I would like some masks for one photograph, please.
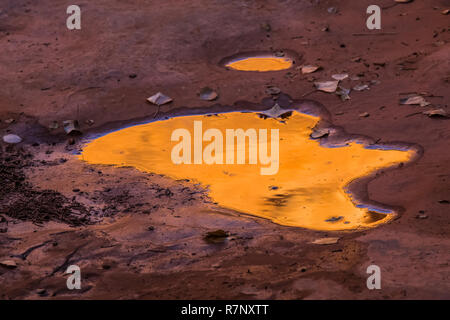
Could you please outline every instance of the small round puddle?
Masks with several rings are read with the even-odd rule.
[[[276,71],[285,70],[291,68],[295,63],[295,55],[291,53],[287,52],[280,52],[276,53],[246,53],[240,54],[230,57],[223,59],[220,64],[225,67],[231,69],[241,71],[254,71],[261,72]]]

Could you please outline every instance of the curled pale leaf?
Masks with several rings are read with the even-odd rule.
[[[444,109],[440,108],[441,109],[434,109],[425,111],[422,113],[430,117],[442,117],[446,118],[450,117],[450,115]]]
[[[341,81],[347,78],[348,78],[349,75],[347,74],[335,74],[331,76],[333,77],[332,78],[336,80]]]
[[[208,87],[203,87],[205,88],[202,88],[199,94],[201,100],[210,101],[215,100],[218,96],[217,92],[216,92],[212,89]]]
[[[349,95],[351,90],[343,87],[339,86],[337,90],[336,89],[336,94],[340,97],[342,101],[350,100],[351,99]]]
[[[324,82],[315,82],[314,84],[317,90],[326,92],[330,93],[334,93],[337,89],[339,81],[326,81]]]
[[[330,132],[328,128],[327,130],[326,128],[324,129],[317,129],[313,131],[310,135],[311,138],[314,139],[319,139],[328,136]]]
[[[172,100],[171,98],[167,96],[160,92],[159,92],[154,95],[148,98],[147,100],[153,104],[160,106],[161,105],[171,102]]]
[[[370,89],[368,85],[364,84],[359,84],[361,85],[355,85],[357,86],[353,87],[353,90],[357,91],[361,91],[368,90]]]
[[[337,237],[332,237],[328,238],[323,238],[317,239],[310,243],[322,245],[335,244],[338,242],[339,238]]]
[[[292,111],[288,110],[285,110],[283,109],[276,103],[271,109],[261,112],[261,114],[271,118],[278,118],[284,114],[285,114]]]
[[[431,104],[425,100],[422,96],[418,95],[414,95],[406,98],[400,99],[400,104],[405,105],[414,105],[427,106]]]
[[[312,73],[320,69],[322,67],[315,65],[306,65],[304,66],[303,66],[301,70],[302,74],[307,74]]]

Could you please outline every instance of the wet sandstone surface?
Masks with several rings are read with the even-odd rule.
[[[38,4],[7,0],[0,6],[0,114],[2,134],[15,133],[24,138],[23,143],[12,147],[2,143],[0,195],[0,259],[15,261],[16,268],[0,267],[1,299],[34,298],[139,298],[143,299],[176,298],[379,299],[449,298],[449,246],[450,176],[449,119],[433,119],[421,114],[423,107],[398,105],[399,92],[430,92],[429,102],[448,110],[449,54],[448,17],[439,12],[450,5],[448,1],[417,1],[383,10],[383,31],[396,33],[384,36],[355,36],[354,33],[367,33],[364,14],[369,2],[321,1],[190,1],[158,1],[150,3],[139,1],[99,1],[82,4],[82,31],[71,31],[65,29],[66,5],[63,1],[43,1]],[[364,81],[379,80],[369,91],[352,92],[350,101],[341,102],[337,96],[316,92],[307,96],[326,106],[331,122],[351,133],[370,137],[377,142],[410,142],[421,146],[424,154],[414,163],[378,174],[360,186],[372,200],[400,208],[400,216],[388,224],[363,232],[323,232],[282,226],[220,207],[211,201],[203,187],[130,168],[90,165],[79,161],[72,153],[81,149],[81,136],[70,144],[62,129],[47,130],[52,121],[79,119],[83,133],[98,132],[155,116],[157,109],[144,100],[160,90],[175,100],[161,107],[162,114],[181,107],[206,108],[215,103],[229,107],[238,101],[258,103],[267,97],[266,88],[272,84],[297,100],[313,90],[311,79],[328,80],[333,73],[360,74]],[[298,69],[264,73],[243,73],[224,69],[219,64],[222,59],[241,52],[290,49],[301,54],[302,63],[317,63],[324,68],[318,73],[303,76]],[[65,269],[72,264],[80,265],[82,272],[82,291],[67,291]],[[382,290],[367,290],[365,269],[372,264],[380,266],[382,273]],[[216,103],[198,100],[197,92],[204,86],[212,87],[221,94]],[[202,239],[206,232],[224,229],[231,235],[221,243],[211,243]],[[322,237],[340,237],[338,244],[318,245],[310,242]],[[327,13],[331,5],[339,9],[337,14]],[[15,120],[11,125],[2,121],[11,118]],[[368,112],[370,117],[359,117],[362,112]],[[260,26],[270,22],[271,30]],[[379,4],[388,7],[391,0]]]

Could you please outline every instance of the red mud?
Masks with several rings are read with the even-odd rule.
[[[0,128],[2,134],[15,133],[25,139],[21,144],[9,148],[2,142],[0,196],[0,260],[14,260],[18,267],[11,269],[0,266],[1,299],[59,298],[70,299],[110,298],[169,299],[261,298],[286,299],[429,299],[450,298],[449,282],[450,120],[430,118],[420,113],[437,106],[448,111],[450,74],[449,17],[439,13],[450,6],[449,1],[418,1],[382,10],[382,31],[395,34],[359,36],[353,34],[370,33],[365,26],[365,11],[370,1],[175,1],[101,0],[82,5],[82,31],[70,31],[65,28],[66,2],[48,0],[35,3],[18,0],[3,0],[0,9]],[[325,105],[330,122],[349,133],[370,137],[377,143],[403,142],[420,146],[422,156],[409,165],[379,173],[355,188],[361,190],[373,201],[401,208],[401,215],[393,222],[365,232],[322,232],[279,226],[264,220],[223,209],[210,201],[201,186],[127,168],[88,165],[77,160],[71,153],[80,149],[82,136],[70,144],[62,129],[48,130],[48,125],[55,121],[78,119],[84,134],[98,132],[170,113],[182,107],[206,108],[214,104],[230,107],[238,101],[259,102],[266,98],[266,86],[276,86],[296,100],[311,92],[313,80],[329,80],[332,74],[344,72],[361,76],[361,82],[381,81],[368,91],[352,91],[350,100],[342,103],[337,96],[320,92],[311,93],[306,97]],[[250,51],[277,51],[284,49],[296,51],[302,59],[296,63],[319,64],[323,70],[304,76],[296,67],[279,72],[245,73],[224,69],[219,63],[226,57]],[[67,291],[64,271],[69,264],[78,264],[82,271],[82,290]],[[400,94],[407,92],[428,92],[429,107],[398,105]],[[368,290],[366,286],[366,267],[372,264],[380,266],[382,273],[382,290]],[[160,113],[144,100],[159,90],[175,100],[161,107]],[[204,233],[222,228],[232,235],[222,243],[213,244],[203,241]],[[221,95],[215,103],[201,101],[196,94],[206,85],[214,89]],[[341,237],[336,245],[316,245],[309,242],[326,236]],[[331,5],[338,8],[337,15],[326,12]],[[379,6],[389,7],[393,1],[382,0]],[[360,83],[347,80],[342,85],[349,87]],[[266,23],[272,25],[269,32],[260,26]],[[11,125],[2,121],[11,118],[15,120]],[[85,120],[95,120],[90,127]],[[371,116],[359,117],[365,111]]]

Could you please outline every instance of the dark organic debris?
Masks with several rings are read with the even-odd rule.
[[[66,223],[73,226],[85,225],[90,223],[89,215],[89,210],[83,205],[66,197],[58,192],[51,190],[39,190],[33,189],[31,184],[27,180],[21,168],[34,165],[29,155],[20,150],[7,153],[0,153],[0,212],[12,218],[24,221],[31,221],[36,224],[40,224],[50,221],[56,221]]]
[[[52,121],[48,126],[49,129],[51,130],[58,129],[59,127],[59,125],[57,121]]]
[[[343,219],[345,217],[341,216],[337,216],[339,217],[332,217],[324,221],[329,222],[337,222]]]
[[[261,25],[261,29],[267,32],[270,32],[272,29],[271,25],[267,22],[266,23],[262,23]]]
[[[281,93],[281,89],[277,87],[273,86],[268,86],[266,89],[266,94],[273,95],[277,95]]]
[[[45,297],[49,295],[49,294],[46,289],[40,288],[36,290],[36,293],[40,296]]]
[[[206,233],[206,234],[203,239],[207,242],[210,243],[221,243],[225,241],[225,240],[229,235],[229,233],[223,230],[219,229],[214,231],[213,231]]]

